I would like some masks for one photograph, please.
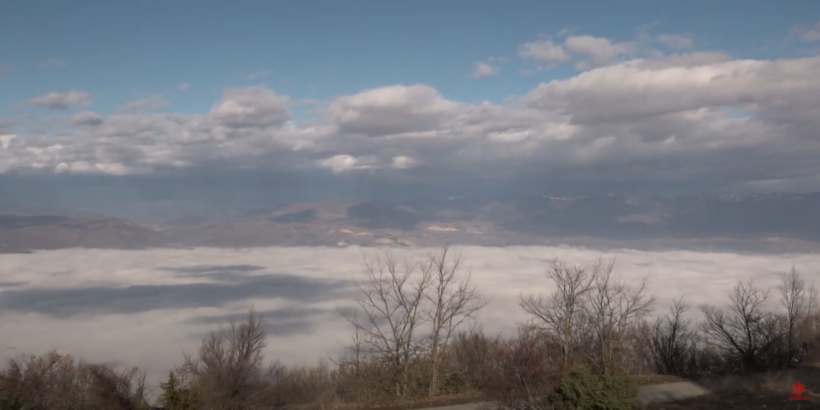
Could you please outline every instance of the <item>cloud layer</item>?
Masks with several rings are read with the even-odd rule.
[[[265,317],[271,333],[267,354],[291,364],[311,364],[322,355],[335,355],[350,336],[349,327],[338,317],[337,309],[351,306],[353,291],[350,280],[363,275],[362,256],[375,256],[376,249],[276,248],[231,250],[206,248],[189,250],[117,251],[97,250],[72,250],[4,255],[4,277],[0,285],[0,333],[4,336],[0,359],[22,352],[40,353],[54,348],[93,361],[139,365],[147,369],[152,383],[164,377],[173,363],[179,363],[182,351],[194,352],[201,337],[241,315],[252,305]],[[739,280],[754,279],[762,288],[776,285],[778,272],[797,266],[808,277],[816,277],[814,270],[820,263],[819,255],[756,256],[721,253],[621,251],[606,256],[617,256],[616,271],[627,282],[649,277],[649,290],[659,298],[659,310],[672,299],[683,294],[692,304],[721,302],[726,292]],[[542,276],[547,262],[556,257],[572,263],[586,263],[600,256],[597,252],[583,249],[532,247],[489,248],[467,247],[461,249],[471,269],[477,289],[491,300],[478,319],[491,332],[509,332],[524,317],[515,300],[521,292],[549,292],[549,284]],[[398,257],[420,258],[434,249],[419,249],[411,251],[395,251]]]
[[[47,132],[34,129],[22,136],[6,132],[4,147],[0,152],[0,173],[158,175],[166,173],[229,170],[296,175],[366,175],[396,182],[462,178],[503,179],[511,186],[521,181],[560,180],[575,184],[590,183],[712,184],[727,189],[820,189],[820,145],[816,131],[820,126],[820,83],[815,78],[820,69],[820,57],[762,60],[734,59],[723,52],[695,50],[691,37],[668,33],[638,41],[618,41],[581,33],[528,41],[520,47],[518,56],[544,70],[560,65],[580,70],[569,77],[542,83],[529,92],[503,103],[453,101],[432,86],[421,84],[394,84],[339,96],[316,107],[317,119],[297,120],[298,102],[266,86],[228,88],[205,114],[176,114],[155,109],[174,110],[161,95],[136,101],[107,116],[88,110],[50,120]],[[28,100],[26,104],[56,110],[90,107],[93,96],[79,90],[63,93],[53,92]],[[498,65],[492,60],[475,64],[472,78],[500,75]],[[811,29],[801,28],[801,36],[810,40]]]

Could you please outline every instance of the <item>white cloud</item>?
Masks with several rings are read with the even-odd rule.
[[[635,52],[637,48],[637,44],[633,42],[614,43],[608,39],[601,37],[595,37],[588,35],[581,35],[567,37],[564,43],[567,49],[577,54],[590,58],[590,63],[594,66],[600,66],[608,64],[614,61],[618,57],[631,54]]]
[[[76,125],[96,126],[102,124],[104,120],[100,115],[95,112],[91,111],[84,111],[75,115],[72,119],[72,123]]]
[[[45,95],[28,100],[27,103],[31,105],[42,107],[50,109],[62,110],[71,108],[89,106],[92,102],[91,96],[88,93],[79,91],[71,91],[67,93],[50,92]]]
[[[501,72],[499,68],[488,63],[480,62],[475,64],[474,70],[471,74],[471,78],[477,79],[490,77],[495,75]]]
[[[94,127],[58,129],[55,135],[24,131],[18,120],[13,131],[22,137],[0,152],[0,172],[75,172],[86,162],[92,172],[141,173],[231,169],[258,172],[318,173],[324,175],[365,172],[375,178],[427,179],[458,184],[461,178],[508,178],[505,183],[523,185],[524,181],[565,179],[566,184],[612,181],[627,184],[718,184],[726,189],[776,185],[801,190],[820,189],[820,146],[813,140],[820,123],[820,84],[813,78],[820,69],[820,59],[738,60],[719,52],[684,52],[618,62],[539,85],[529,93],[496,105],[488,102],[466,103],[450,100],[428,85],[394,85],[370,89],[317,104],[317,120],[292,122],[290,107],[298,104],[266,87],[228,89],[209,113],[193,114],[154,113],[113,114]],[[77,124],[83,116],[63,120]],[[122,164],[122,169],[105,164]]]
[[[802,24],[798,24],[793,27],[791,31],[792,36],[805,41],[811,42],[816,41],[820,41],[820,20],[811,27],[807,27]]]
[[[410,86],[396,85],[368,90],[351,96],[339,97],[328,106],[328,114],[341,132],[371,136],[380,136],[433,130],[440,126],[443,120],[460,105],[445,99],[434,89],[425,85]]]
[[[287,97],[276,94],[270,89],[263,87],[247,87],[243,88],[231,88],[224,93],[222,101],[212,108],[210,116],[219,122],[227,126],[240,128],[245,127],[261,127],[281,125],[290,119],[289,102]]]
[[[678,50],[691,48],[694,44],[692,39],[686,36],[678,35],[662,34],[657,37],[658,41],[666,45],[667,47]]]
[[[374,160],[373,158],[358,158],[350,155],[342,154],[343,155],[338,155],[318,161],[319,165],[322,167],[331,169],[333,173],[340,173],[353,170],[372,169]]]
[[[400,169],[408,169],[413,167],[417,162],[411,157],[402,155],[393,157],[392,162],[393,168]]]
[[[147,370],[149,383],[157,384],[182,357],[182,351],[195,353],[201,337],[225,325],[230,315],[242,315],[252,304],[274,330],[265,353],[270,358],[280,357],[286,364],[313,364],[321,356],[338,354],[349,339],[350,327],[339,317],[336,308],[353,306],[349,281],[363,276],[362,255],[373,256],[378,250],[352,247],[344,249],[310,248],[281,248],[120,251],[77,249],[4,255],[5,276],[1,285],[0,332],[4,337],[0,360],[21,353],[41,353],[54,349],[93,362],[117,362]],[[817,277],[818,254],[793,254],[774,256],[679,251],[659,252],[620,250],[603,256],[618,256],[614,272],[629,284],[648,276],[648,291],[658,297],[657,310],[663,309],[672,299],[683,295],[691,305],[727,302],[726,294],[737,281],[753,279],[762,289],[778,286],[777,272],[796,267],[808,278]],[[551,286],[544,276],[545,264],[554,257],[570,263],[587,263],[601,255],[595,250],[549,247],[511,247],[505,248],[459,247],[470,266],[476,289],[491,302],[477,318],[489,333],[513,331],[516,322],[526,319],[516,300],[520,293],[550,292]],[[398,258],[420,258],[434,249],[393,250]]]
[[[547,66],[552,66],[556,64],[567,62],[571,60],[571,56],[567,53],[561,45],[555,43],[551,40],[539,40],[526,43],[519,48],[519,56],[536,61]]]
[[[17,136],[13,134],[2,134],[4,135],[0,135],[0,147],[1,145],[3,149],[8,149],[11,144],[11,142],[17,138]]]
[[[568,80],[542,84],[527,97],[531,105],[541,108],[555,109],[572,116],[574,120],[581,122],[619,121],[731,105],[747,106],[756,110],[774,109],[785,104],[820,104],[820,82],[816,81],[814,73],[820,70],[820,56],[806,59],[769,61],[738,60],[712,63],[708,58],[703,65],[667,66],[654,67],[640,60],[588,71]]]
[[[190,88],[190,84],[186,83],[183,83],[178,86],[178,90],[183,92],[188,90]]]
[[[58,59],[49,59],[39,63],[40,68],[41,67],[64,67],[65,63],[62,61]]]

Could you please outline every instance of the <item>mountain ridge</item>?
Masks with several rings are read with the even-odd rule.
[[[754,244],[759,247],[771,248],[812,249],[820,242],[820,193],[771,193],[767,194],[662,197],[609,194],[579,197],[536,195],[506,200],[475,200],[460,198],[398,202],[374,201],[298,203],[264,209],[227,211],[218,215],[179,214],[150,221],[132,221],[74,210],[53,211],[42,213],[7,206],[0,208],[0,252],[83,247],[122,249],[204,246],[219,247],[300,246],[438,246],[450,244],[495,246],[569,244],[584,246],[647,246],[652,242],[671,247],[712,246],[716,243]]]

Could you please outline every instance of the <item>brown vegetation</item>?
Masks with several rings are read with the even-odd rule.
[[[737,283],[724,306],[700,305],[701,320],[689,316],[694,310],[682,299],[674,300],[668,312],[650,318],[656,299],[646,293],[646,283],[624,284],[613,272],[614,261],[601,261],[585,266],[574,266],[555,261],[545,273],[554,291],[545,295],[520,295],[520,306],[531,318],[512,336],[488,335],[473,320],[486,301],[472,284],[462,256],[445,249],[419,263],[400,261],[389,254],[365,262],[368,276],[357,284],[357,310],[341,312],[353,330],[348,352],[334,361],[321,360],[317,366],[287,367],[265,358],[266,335],[262,321],[252,310],[244,320],[204,339],[197,354],[187,355],[161,386],[160,404],[168,409],[323,409],[418,406],[446,398],[462,402],[488,400],[509,408],[523,409],[572,408],[626,408],[637,382],[668,381],[750,371],[786,369],[820,359],[820,314],[815,290],[795,271],[784,274],[779,293],[758,289],[751,282]],[[104,366],[85,364],[69,356],[53,353],[12,359],[0,372],[0,410],[77,409],[148,409],[144,379],[136,369],[121,373]],[[771,310],[772,302],[779,296],[779,310]]]

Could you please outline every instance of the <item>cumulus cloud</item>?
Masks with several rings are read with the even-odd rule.
[[[100,119],[81,113],[65,122],[95,126],[71,127],[48,136],[36,131],[25,135],[16,124],[14,132],[22,137],[0,152],[0,172],[63,173],[86,172],[128,174],[236,170],[306,176],[351,174],[387,182],[440,183],[455,186],[470,178],[499,181],[507,186],[533,187],[533,181],[558,181],[575,186],[602,183],[711,185],[730,190],[759,186],[807,190],[820,189],[820,144],[816,144],[816,130],[820,125],[820,85],[813,74],[820,71],[820,57],[769,60],[740,60],[721,52],[693,51],[634,58],[616,51],[600,52],[590,46],[588,56],[610,56],[612,63],[540,84],[528,93],[499,104],[487,102],[468,103],[451,100],[429,85],[390,85],[341,96],[316,104],[317,119],[294,122],[290,109],[300,104],[263,86],[227,89],[209,112],[194,114],[119,112]],[[589,43],[614,47],[621,43],[593,41]]]
[[[551,66],[570,61],[571,57],[560,44],[556,44],[551,40],[545,40],[544,39],[526,43],[521,46],[518,53],[522,57],[533,60],[546,66]]]
[[[480,62],[475,64],[475,66],[471,74],[471,78],[477,79],[490,77],[495,75],[501,72],[499,68],[488,63]]]
[[[66,66],[64,62],[58,59],[50,59],[40,62],[39,65],[41,67],[57,67],[57,68]]]
[[[820,41],[820,20],[812,26],[808,27],[802,24],[798,24],[793,27],[791,31],[792,36],[801,40],[811,42],[816,41]]]
[[[290,119],[289,101],[287,97],[276,94],[270,89],[263,87],[247,87],[243,88],[233,88],[225,91],[222,101],[212,108],[210,116],[219,122],[227,126],[240,128],[249,127],[261,127],[281,125]]]
[[[442,97],[434,88],[424,85],[409,86],[396,85],[366,91],[350,96],[341,97],[332,102],[328,108],[329,116],[341,132],[371,136],[381,136],[434,130],[440,126],[447,116],[452,114],[460,105]]]
[[[577,122],[626,121],[687,111],[738,105],[759,112],[766,109],[776,109],[791,100],[793,105],[808,103],[815,107],[820,101],[820,83],[815,81],[814,74],[820,67],[820,57],[792,60],[763,61],[739,60],[715,63],[698,65],[657,67],[645,64],[640,60],[589,71],[565,81],[556,81],[538,86],[530,95],[528,100],[532,106],[556,110],[569,115]]]
[[[95,112],[91,111],[84,111],[77,114],[72,118],[72,122],[74,125],[89,126],[95,126],[99,125],[103,123],[103,119],[100,115]]]
[[[186,83],[183,83],[178,86],[178,90],[183,92],[188,90],[190,88],[190,84]]]
[[[564,43],[567,49],[579,55],[589,58],[589,63],[595,66],[602,66],[610,63],[620,56],[631,54],[635,52],[637,48],[636,43],[632,42],[615,43],[606,38],[587,35],[568,36]]]
[[[27,103],[31,105],[57,110],[63,110],[71,108],[89,106],[92,102],[91,96],[88,93],[80,91],[71,91],[66,93],[50,92],[45,95],[28,100]]]
[[[6,275],[0,285],[0,328],[5,349],[0,349],[0,360],[20,353],[42,353],[54,348],[92,362],[113,362],[145,368],[150,383],[158,383],[181,358],[181,351],[195,352],[201,338],[254,306],[266,321],[271,339],[265,354],[280,358],[287,364],[313,364],[321,356],[339,354],[351,331],[336,309],[354,308],[352,279],[363,278],[362,255],[373,256],[378,250],[353,247],[342,249],[308,248],[200,249],[186,250],[164,249],[146,251],[66,250],[4,255]],[[622,250],[604,255],[618,257],[614,272],[629,283],[648,276],[648,291],[657,296],[659,311],[675,297],[684,296],[690,304],[719,303],[737,281],[753,279],[758,287],[775,287],[779,279],[776,273],[796,267],[812,278],[820,261],[817,254],[795,254],[772,256],[677,251],[653,252]],[[519,247],[499,248],[459,247],[470,265],[474,284],[491,302],[476,318],[489,333],[501,332],[509,334],[525,316],[516,302],[519,294],[551,291],[543,271],[551,259],[558,258],[570,263],[588,263],[601,255],[597,251],[564,247]],[[417,260],[434,249],[394,250],[396,257]]]

